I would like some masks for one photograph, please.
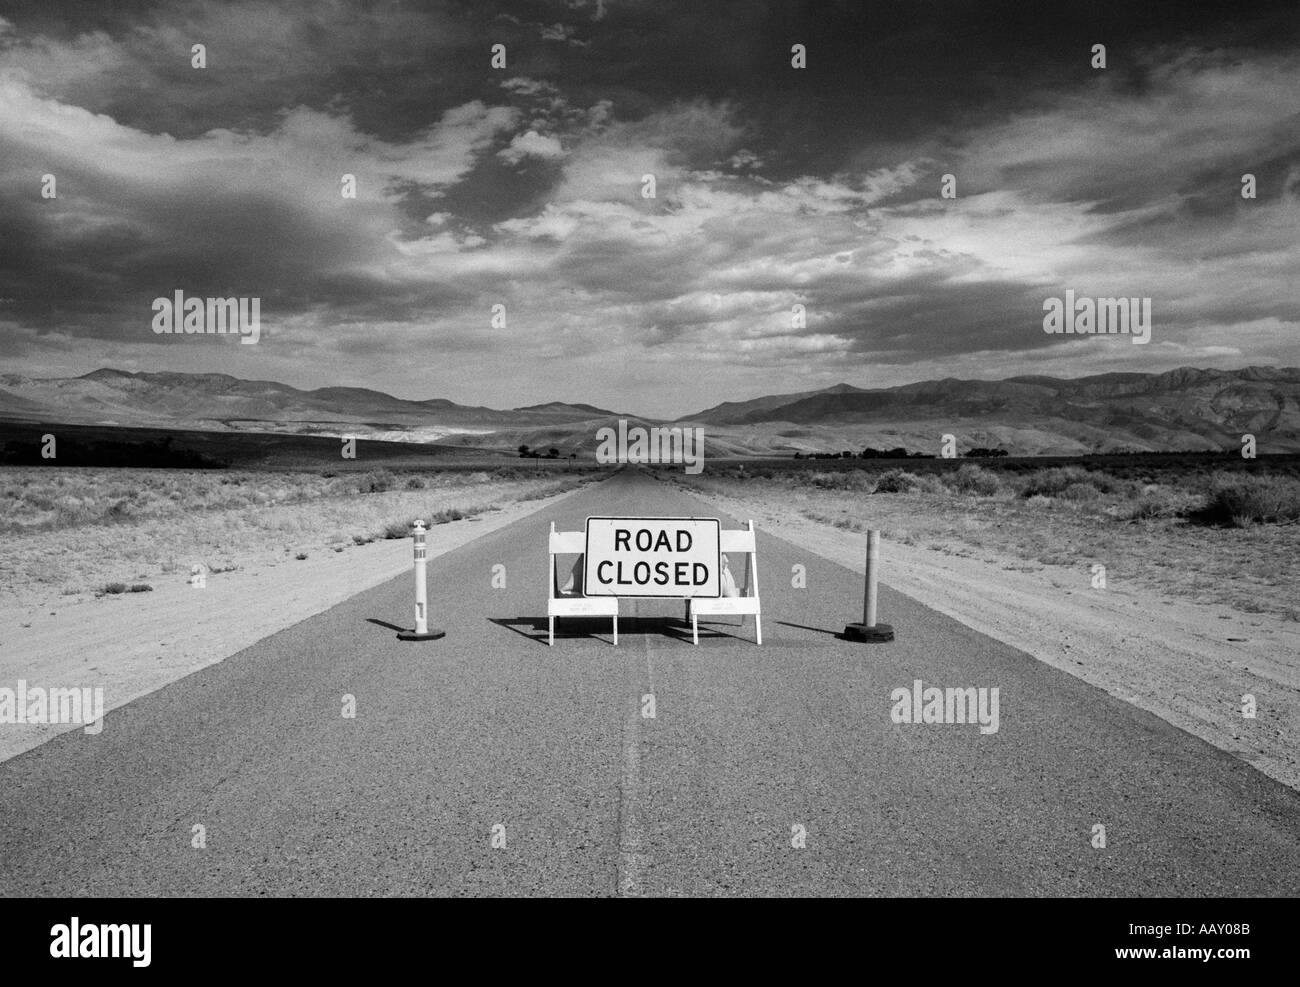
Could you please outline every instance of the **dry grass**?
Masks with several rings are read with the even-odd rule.
[[[899,469],[877,474],[870,484],[856,471],[822,474],[739,475],[725,471],[679,481],[699,489],[762,502],[844,530],[881,529],[883,537],[949,554],[977,557],[1009,569],[1046,571],[1047,566],[1077,567],[1087,574],[1095,562],[1105,565],[1110,587],[1188,597],[1204,604],[1225,604],[1245,612],[1274,614],[1300,621],[1300,604],[1294,590],[1300,583],[1300,523],[1280,523],[1294,507],[1298,482],[1286,477],[1225,477],[1186,486],[1172,476],[1153,484],[1117,479],[1102,472],[1068,467],[1010,477],[982,469],[996,483],[964,467],[942,476],[918,476]],[[1245,513],[1275,521],[1263,524],[1246,521]]]
[[[457,472],[396,476],[383,469],[332,476],[302,472],[213,471],[21,467],[0,469],[0,483],[5,551],[0,558],[0,593],[12,597],[136,592],[132,582],[187,581],[196,566],[211,576],[286,560],[309,560],[313,553],[335,552],[388,537],[406,537],[416,516],[433,525],[481,515],[511,502],[549,496],[596,478],[594,471],[561,477],[508,467],[491,472]]]
[[[422,471],[395,474],[386,468],[345,473],[290,471],[226,471],[33,467],[0,467],[0,533],[20,533],[172,518],[183,519],[205,511],[256,509],[357,497],[400,490],[411,492],[524,479],[558,482],[555,474],[509,467],[471,473]]]

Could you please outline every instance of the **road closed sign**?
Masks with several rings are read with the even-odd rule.
[[[586,552],[584,566],[584,592],[586,596],[716,598],[720,596],[720,520],[705,518],[655,518],[589,517],[586,526]]]

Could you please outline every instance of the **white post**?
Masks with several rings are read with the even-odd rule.
[[[417,519],[414,523],[413,541],[414,545],[415,597],[415,633],[419,635],[428,634],[427,605],[427,554],[426,531],[423,520]]]
[[[877,617],[877,571],[879,559],[879,530],[869,530],[866,562],[864,612],[863,624],[869,628],[875,628]]]
[[[880,561],[880,535],[878,530],[868,530],[863,611],[863,619],[861,623],[848,624],[845,628],[843,637],[848,640],[862,642],[886,642],[894,640],[894,630],[890,624],[877,622],[877,577]]]
[[[423,520],[417,519],[413,525],[413,534],[415,582],[415,629],[409,632],[401,632],[397,635],[400,640],[430,640],[445,637],[445,631],[440,629],[430,629],[428,625],[427,582],[427,552],[426,531]]]

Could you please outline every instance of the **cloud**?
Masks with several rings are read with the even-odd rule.
[[[560,41],[576,47],[587,47],[590,43],[576,38],[576,28],[563,24],[557,23],[549,26],[543,26],[540,31],[541,37],[545,40]]]
[[[574,28],[429,6],[414,9],[306,0],[300,3],[160,4],[128,21],[105,16],[76,34],[0,28],[0,201],[6,220],[0,264],[15,359],[67,359],[67,339],[94,338],[92,349],[147,360],[179,359],[140,339],[150,298],[174,289],[262,295],[277,359],[290,369],[368,358],[366,373],[389,374],[407,345],[437,346],[446,380],[459,387],[521,362],[537,369],[534,398],[578,368],[612,392],[663,410],[723,384],[756,393],[775,374],[812,383],[893,368],[903,375],[958,368],[999,373],[1149,366],[1161,361],[1296,362],[1294,283],[1300,215],[1300,60],[1292,50],[1132,49],[1131,72],[1083,76],[936,121],[933,92],[916,101],[907,133],[888,126],[899,108],[843,96],[840,76],[768,77],[763,8],[729,26],[738,42],[706,64],[690,61],[703,14],[681,5],[567,3],[537,17],[579,19],[593,46],[576,57]],[[1069,288],[1082,295],[1150,295],[1157,321],[1151,346],[1118,348],[1041,333],[1041,300]],[[483,22],[510,45],[512,74],[489,73],[482,41]],[[489,335],[487,312],[505,303],[511,330]],[[189,68],[189,43],[208,44],[210,69]],[[1240,199],[1240,175],[1257,174],[1259,199]],[[40,176],[57,175],[58,199],[40,199]],[[357,200],[339,196],[342,175],[357,177]],[[940,198],[940,177],[955,175],[957,198]],[[917,49],[915,72],[943,60]],[[793,305],[805,306],[807,327],[792,324]]]
[[[512,77],[500,83],[501,88],[518,95],[523,96],[551,95],[557,92],[554,86],[544,81],[523,77]]]
[[[565,153],[558,138],[548,135],[542,135],[533,129],[515,136],[507,147],[498,152],[499,157],[511,164],[518,164],[528,157],[551,161],[561,159]]]

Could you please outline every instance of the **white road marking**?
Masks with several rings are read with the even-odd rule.
[[[641,783],[640,774],[640,734],[642,718],[642,696],[646,691],[638,685],[632,691],[632,704],[623,728],[623,763],[619,820],[618,893],[620,897],[639,897],[643,892],[645,874],[654,859],[647,851],[648,847],[638,810]],[[645,636],[637,637],[646,647],[648,691],[653,692],[653,677],[650,652]]]

